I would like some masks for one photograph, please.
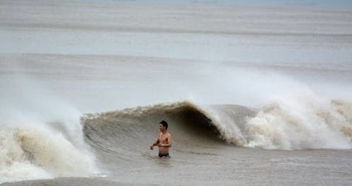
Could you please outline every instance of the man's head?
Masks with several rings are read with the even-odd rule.
[[[168,128],[168,123],[166,121],[162,120],[160,123],[160,127],[159,128],[161,132],[163,132],[167,130]]]

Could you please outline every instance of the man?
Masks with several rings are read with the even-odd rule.
[[[152,151],[154,146],[158,146],[159,148],[159,156],[160,158],[165,157],[169,158],[169,148],[171,147],[172,141],[171,134],[167,131],[168,127],[168,123],[164,120],[160,122],[160,124],[159,128],[161,133],[160,134],[155,143],[150,146],[150,148]]]

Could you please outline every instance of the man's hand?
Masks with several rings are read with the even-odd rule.
[[[150,150],[153,150],[154,146],[157,146],[159,143],[159,139],[157,139],[155,143],[150,146]]]

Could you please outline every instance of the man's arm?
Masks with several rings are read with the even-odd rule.
[[[154,146],[158,146],[160,142],[159,139],[160,138],[158,138],[155,143],[153,143],[150,147],[150,148],[152,151]]]
[[[155,143],[152,144],[152,146],[158,146],[160,142],[158,138]]]

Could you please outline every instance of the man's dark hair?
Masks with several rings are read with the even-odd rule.
[[[162,125],[167,129],[168,129],[168,123],[165,121],[163,120],[159,123]]]

